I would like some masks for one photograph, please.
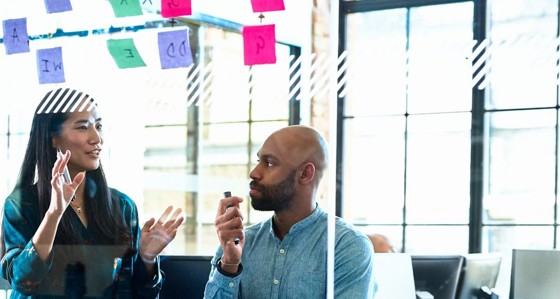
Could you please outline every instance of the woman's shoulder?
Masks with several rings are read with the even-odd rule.
[[[124,207],[132,207],[136,210],[136,205],[134,201],[133,201],[131,197],[117,189],[113,188],[109,188],[112,196]]]
[[[16,186],[12,191],[7,197],[5,201],[5,203],[16,204],[20,204],[27,205],[33,203],[37,201],[37,198],[36,189],[31,186],[30,187],[26,187]]]

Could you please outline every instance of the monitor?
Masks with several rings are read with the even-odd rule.
[[[416,299],[411,259],[410,255],[403,253],[374,253],[373,259],[374,263],[373,273],[377,284],[377,292],[375,298],[378,299]]]
[[[560,299],[560,250],[544,250],[522,249],[512,249],[512,259],[510,293],[510,299]]]
[[[457,299],[468,299],[491,298],[492,293],[497,281],[500,269],[502,258],[501,253],[474,253],[472,254],[465,255],[465,267],[464,267],[459,280]]]
[[[455,299],[460,275],[464,265],[464,255],[412,255],[411,258],[416,292],[428,292],[436,299]]]
[[[160,258],[160,266],[165,275],[165,279],[160,294],[159,298],[164,299],[189,298],[196,299],[204,297],[204,291],[209,275],[211,268],[211,262],[212,256],[186,256],[162,255]]]

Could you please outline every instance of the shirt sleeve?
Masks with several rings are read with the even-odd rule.
[[[211,262],[211,270],[209,275],[209,279],[206,285],[204,297],[206,299],[231,299],[241,297],[237,294],[240,294],[240,285],[242,274],[242,266],[241,264],[238,273],[231,275],[226,275],[226,273],[220,269],[218,264],[222,255],[221,249],[219,249]]]
[[[52,265],[52,254],[45,263],[41,260],[31,240],[38,226],[37,222],[32,212],[37,210],[32,207],[24,207],[25,204],[18,198],[8,197],[4,205],[4,210],[2,226],[2,233],[4,237],[4,244],[6,251],[1,261],[0,268],[2,277],[10,283],[13,291],[26,295],[30,295],[35,294],[40,283],[48,274]]]
[[[133,256],[132,283],[132,288],[136,298],[157,298],[159,294],[165,279],[165,275],[161,270],[159,261],[159,257],[157,258],[156,269],[156,274],[150,277],[147,272],[144,264],[138,254],[139,247],[140,231],[139,220],[137,208],[133,201],[125,195],[121,193],[124,198],[123,211],[125,214],[125,218],[128,222],[131,230],[131,234],[133,241],[133,248],[137,251]]]
[[[353,234],[348,234],[347,239],[337,244],[338,250],[335,249],[335,275],[334,279],[335,291],[334,298],[341,299],[373,298],[376,292],[377,286],[373,276],[373,250],[371,242],[365,235]]]

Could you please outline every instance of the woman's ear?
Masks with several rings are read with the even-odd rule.
[[[51,143],[52,147],[56,149],[59,148],[58,143],[56,140],[56,137],[52,137],[51,139]]]

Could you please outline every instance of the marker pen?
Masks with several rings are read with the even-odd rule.
[[[65,166],[62,174],[64,180],[67,184],[71,184],[72,182],[69,172],[69,171],[66,165]],[[62,153],[60,149],[57,149],[57,158],[61,158],[62,157]],[[76,197],[75,193],[74,195],[73,193],[71,201],[72,199],[73,201]]]
[[[224,198],[232,197],[231,196],[231,192],[229,191],[225,191],[224,194]],[[240,240],[237,236],[235,239],[234,237],[234,242],[237,246],[239,244]],[[226,211],[229,208],[233,207],[233,204],[229,204],[228,206],[227,204]]]

